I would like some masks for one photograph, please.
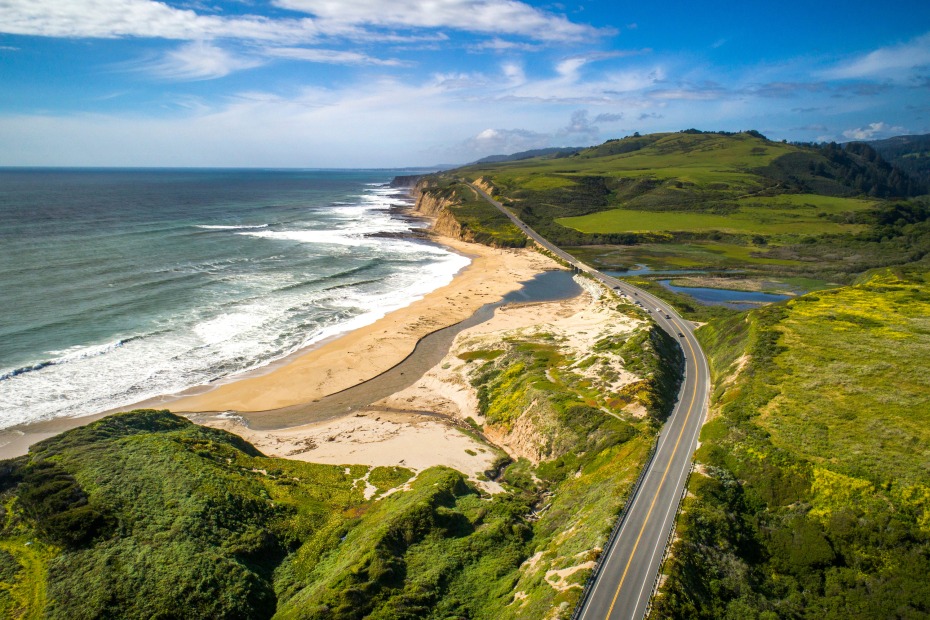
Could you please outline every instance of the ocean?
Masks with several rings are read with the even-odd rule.
[[[363,326],[447,283],[470,261],[466,258],[414,237],[411,232],[424,223],[403,217],[396,208],[411,201],[387,185],[394,176],[410,172],[381,170],[3,170],[0,174],[0,428],[58,417],[87,415],[239,374],[268,364],[329,337]]]

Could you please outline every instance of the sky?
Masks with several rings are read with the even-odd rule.
[[[736,131],[754,129],[777,141],[848,141],[930,132],[930,1],[914,1],[657,2],[602,0],[563,3],[503,0],[0,0],[0,166],[103,166],[348,168],[425,166],[467,163],[483,156],[551,146],[587,146],[631,134],[689,129]]]

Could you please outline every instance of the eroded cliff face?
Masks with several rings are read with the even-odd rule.
[[[448,207],[455,203],[450,198],[440,195],[430,184],[428,180],[422,179],[414,186],[412,192],[416,200],[414,211],[417,213],[429,217],[437,217]]]
[[[426,179],[421,179],[412,190],[416,200],[414,213],[434,219],[430,229],[437,234],[470,242],[474,241],[474,236],[470,231],[464,230],[460,224],[449,210],[450,206],[456,204],[453,200],[437,192]]]
[[[487,177],[482,177],[477,179],[473,184],[481,189],[489,195],[493,197],[496,192],[496,188],[490,181]]]

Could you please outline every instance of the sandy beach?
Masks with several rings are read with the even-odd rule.
[[[464,320],[485,304],[499,301],[504,295],[519,288],[521,283],[546,270],[560,268],[556,263],[532,250],[497,249],[443,237],[435,237],[435,241],[470,258],[472,262],[447,285],[404,308],[394,311],[371,325],[355,330],[296,355],[265,370],[210,387],[194,388],[189,396],[168,395],[119,409],[128,410],[141,407],[164,408],[177,412],[265,411],[304,404],[365,382],[393,367],[410,355],[419,341],[426,335]],[[64,418],[13,427],[0,431],[0,460],[26,454],[29,445],[69,429],[86,424],[114,411],[107,411],[99,414],[77,418]],[[274,427],[288,427],[286,409],[274,418]]]
[[[498,301],[507,293],[519,288],[520,283],[545,270],[560,268],[555,262],[533,251],[501,249],[441,237],[436,239],[441,244],[469,257],[473,261],[447,285],[404,308],[391,313],[371,325],[353,331],[300,355],[283,365],[266,372],[213,387],[202,393],[167,402],[164,406],[174,412],[234,411],[243,412],[265,411],[309,402],[367,381],[399,363],[411,353],[418,341],[431,332],[464,320],[485,304]]]
[[[467,475],[475,485],[490,493],[501,492],[500,485],[481,476],[503,451],[513,458],[523,457],[538,463],[540,447],[546,439],[534,428],[515,428],[509,432],[485,426],[484,431],[489,444],[479,440],[468,419],[483,425],[476,392],[467,379],[471,368],[464,353],[496,347],[507,338],[531,337],[535,334],[546,333],[556,336],[566,354],[581,358],[602,337],[630,332],[642,322],[614,310],[615,300],[595,284],[582,280],[584,294],[560,301],[510,304],[497,308],[490,319],[459,333],[441,359],[410,386],[349,414],[334,418],[287,428],[254,428],[239,414],[192,415],[195,422],[237,433],[267,455],[330,464],[400,465],[418,472],[438,464],[452,467]],[[620,371],[612,390],[638,379],[635,375]],[[629,413],[642,416],[641,408],[633,406]]]

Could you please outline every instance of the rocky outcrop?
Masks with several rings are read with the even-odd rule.
[[[469,242],[474,242],[474,235],[468,230],[463,228],[450,211],[442,208],[432,225],[431,230],[437,234],[447,237],[458,239]]]
[[[414,213],[434,219],[431,230],[437,234],[470,242],[475,240],[472,232],[463,228],[448,208],[456,204],[454,200],[431,186],[428,180],[422,178],[414,187],[412,192],[416,200]]]
[[[422,175],[400,175],[395,177],[390,183],[390,188],[412,188],[416,186],[418,182],[422,179]]]
[[[489,195],[492,196],[497,192],[496,188],[487,177],[481,177],[472,183],[481,189]]]
[[[447,207],[455,204],[453,200],[440,194],[433,189],[428,181],[421,179],[413,188],[412,193],[416,200],[414,211],[418,214],[425,216],[438,218],[443,212],[447,212]]]

